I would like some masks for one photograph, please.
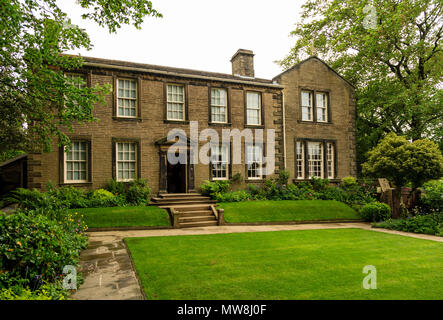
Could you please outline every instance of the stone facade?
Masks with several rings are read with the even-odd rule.
[[[106,105],[96,105],[92,114],[100,121],[79,125],[73,125],[74,133],[70,135],[71,139],[88,142],[88,181],[72,185],[93,189],[103,187],[106,182],[115,177],[115,142],[122,141],[136,142],[137,148],[137,176],[147,180],[154,194],[165,189],[165,175],[164,150],[166,137],[172,128],[182,128],[189,138],[189,121],[198,121],[199,131],[209,128],[216,130],[221,135],[221,129],[232,129],[259,128],[275,130],[276,174],[286,166],[294,179],[294,137],[336,139],[338,159],[337,178],[356,174],[355,153],[355,109],[352,87],[322,62],[315,58],[309,60],[271,80],[253,78],[253,54],[240,49],[232,59],[233,75],[164,67],[93,58],[85,58],[86,63],[79,73],[86,75],[88,84],[92,86],[110,84],[115,87],[118,79],[135,79],[137,84],[137,116],[133,118],[121,118],[116,116],[116,98],[115,91],[106,97]],[[54,143],[54,150],[49,153],[28,155],[28,187],[45,189],[48,181],[64,186],[64,153]],[[332,123],[324,124],[300,123],[299,118],[299,89],[306,86],[330,91]],[[166,119],[166,84],[179,84],[184,86],[186,116],[184,121],[171,121]],[[228,100],[228,120],[226,124],[212,123],[210,117],[211,88],[226,88]],[[247,90],[261,93],[262,111],[262,124],[258,126],[249,126],[245,124],[246,113],[245,108]],[[197,190],[199,185],[205,180],[211,179],[209,165],[197,164],[186,166],[186,192]],[[264,180],[246,180],[247,174],[242,148],[242,164],[234,164],[230,166],[229,178],[239,172],[243,178],[242,185],[249,183],[260,183]],[[199,141],[200,149],[207,141]]]
[[[354,92],[353,86],[340,76],[325,63],[317,57],[311,57],[272,79],[284,86],[283,92],[284,96],[285,126],[286,167],[291,173],[290,179],[296,179],[295,141],[332,141],[335,145],[334,174],[332,180],[338,180],[347,176],[356,176],[357,172],[356,163],[356,144],[355,121],[356,114]],[[326,122],[310,121],[303,121],[301,114],[301,90],[327,93],[328,99],[328,118]]]

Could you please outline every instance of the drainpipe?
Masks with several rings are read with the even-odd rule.
[[[282,92],[282,103],[283,121],[282,119],[283,125],[283,149],[284,165],[284,169],[286,169],[286,134],[285,130],[286,126],[285,117],[285,97],[283,89]]]

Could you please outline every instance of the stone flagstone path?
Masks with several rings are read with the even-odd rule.
[[[377,228],[371,228],[370,223],[327,223],[323,224],[272,225],[238,226],[221,226],[181,229],[142,230],[93,232],[88,233],[89,241],[88,248],[81,253],[81,269],[84,279],[84,283],[71,297],[72,299],[83,300],[140,300],[145,298],[127,249],[123,239],[130,237],[171,236],[182,235],[212,234],[223,233],[256,232],[292,230],[336,229],[341,228],[357,228],[429,240],[443,242],[443,237],[420,234],[416,234]]]

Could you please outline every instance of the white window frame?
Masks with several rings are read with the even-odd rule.
[[[117,141],[115,146],[115,168],[116,172],[115,173],[116,181],[122,182],[126,182],[133,181],[137,179],[138,161],[138,145],[136,142],[130,141]],[[120,161],[122,163],[134,163],[134,177],[125,179],[123,178],[119,178],[119,165]],[[130,159],[124,159],[120,160],[119,157],[119,145],[123,145],[125,144],[134,145],[134,160]],[[122,152],[127,152],[123,150]],[[130,152],[132,151],[127,151]]]
[[[80,140],[73,140],[72,143],[71,149],[69,152],[73,152],[74,144],[76,143],[80,143],[85,144],[85,160],[78,159],[76,160],[72,159],[68,160],[68,153],[67,147],[64,147],[64,180],[63,178],[64,183],[68,183],[72,184],[79,183],[85,183],[89,181],[89,160],[89,143],[88,141]],[[75,162],[80,163],[85,163],[85,179],[76,179],[78,180],[73,179],[69,180],[68,177],[68,162],[72,162],[74,164]],[[74,169],[70,171],[74,172]]]
[[[263,177],[263,147],[259,145],[247,145],[246,148],[246,153],[247,175],[247,179],[250,180],[261,180]],[[254,163],[258,163],[259,165],[258,169],[251,169],[258,171],[259,175],[258,176],[250,177],[249,172],[250,174],[250,165]],[[250,154],[254,158],[256,159],[250,159]],[[251,152],[250,152],[251,147],[255,151]],[[257,158],[257,154],[258,152],[258,156]]]
[[[316,178],[323,178],[324,176],[324,152],[323,143],[321,142],[308,142],[307,145],[307,154],[308,166],[309,178],[315,177]],[[315,145],[319,145],[320,147],[320,154],[319,152],[320,159],[312,159],[313,156],[315,156],[312,152],[314,144]],[[320,163],[320,175],[314,175],[313,173],[313,169],[315,165],[314,162]]]
[[[297,179],[304,179],[305,175],[305,145],[303,141],[296,141],[296,175]]]
[[[316,121],[319,122],[328,122],[328,94],[325,92],[316,92],[315,96],[316,102],[316,117],[317,117]],[[323,106],[319,106],[318,101],[318,96],[323,96]],[[320,119],[319,116],[319,111],[324,111],[324,120]]]
[[[185,121],[186,115],[186,105],[185,107],[186,98],[185,85],[180,84],[176,84],[170,83],[171,84],[166,84],[166,118],[167,120],[178,121]],[[170,118],[169,114],[170,110],[170,103],[172,108],[172,104],[177,105],[181,105],[181,108],[182,118]],[[182,101],[169,99],[169,97],[170,93],[173,97],[174,93],[174,92],[169,93],[169,89],[174,87],[181,88],[182,92],[183,99]],[[177,110],[171,110],[171,112],[180,112]]]
[[[229,149],[227,145],[211,145],[211,174],[212,180],[228,180],[229,178]],[[222,171],[224,169],[214,169],[214,165],[225,165],[225,176],[223,177],[215,177],[213,174],[214,170],[218,171]],[[221,155],[221,160],[217,157],[217,159],[215,158],[216,154],[218,156]]]
[[[331,142],[328,142],[326,145],[327,151],[326,151],[327,171],[328,179],[333,179],[335,176],[335,144]]]
[[[216,123],[227,123],[228,121],[228,111],[227,113],[228,105],[228,101],[227,103],[228,97],[228,93],[226,89],[220,88],[211,88],[211,122]],[[214,92],[216,92],[216,91],[220,92],[224,92],[225,96],[224,97],[224,105],[222,104],[215,104],[214,101]],[[218,121],[214,120],[214,109],[218,109],[219,110],[224,109],[224,121]],[[222,115],[221,111],[219,114]]]
[[[258,126],[262,125],[262,101],[261,92],[253,91],[246,91],[246,124],[249,125],[254,126]],[[250,121],[249,114],[249,110],[256,112],[258,111],[258,123],[251,123]],[[250,106],[248,96],[253,94],[258,96],[258,105],[256,106]]]
[[[117,101],[116,106],[116,116],[119,118],[137,118],[138,114],[138,82],[136,79],[128,78],[117,78],[116,81],[116,85],[117,89],[116,98]],[[125,83],[125,81],[133,82],[135,84],[135,88],[133,89],[131,88],[127,89],[123,87],[122,90],[136,91],[135,92],[135,98],[133,97],[121,97],[119,96],[120,88],[120,81],[124,81],[122,82]],[[120,115],[119,112],[121,107],[120,106],[120,100],[123,100],[134,101],[134,115]],[[128,109],[132,109],[132,107],[130,108],[122,107],[123,110]]]
[[[312,122],[313,120],[313,107],[314,109],[313,102],[313,92],[308,90],[301,90],[301,97],[300,101],[301,105],[301,120],[304,121],[308,121]],[[310,106],[304,105],[303,102],[303,94],[305,93],[309,94],[309,100]],[[309,119],[304,119],[304,114],[306,114],[307,113],[303,111],[306,109],[308,109]]]

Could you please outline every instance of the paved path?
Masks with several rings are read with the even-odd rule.
[[[335,229],[344,228],[357,228],[435,241],[443,242],[443,237],[409,233],[371,227],[369,223],[326,223],[324,224],[271,225],[239,226],[221,226],[181,229],[145,230],[92,232],[88,233],[89,239],[89,247],[81,253],[81,270],[84,277],[84,283],[71,298],[82,300],[89,300],[94,299],[101,300],[116,299],[120,300],[143,299],[142,289],[135,274],[129,254],[123,241],[124,238],[135,237],[171,236],[186,235],[255,232],[294,230]]]

